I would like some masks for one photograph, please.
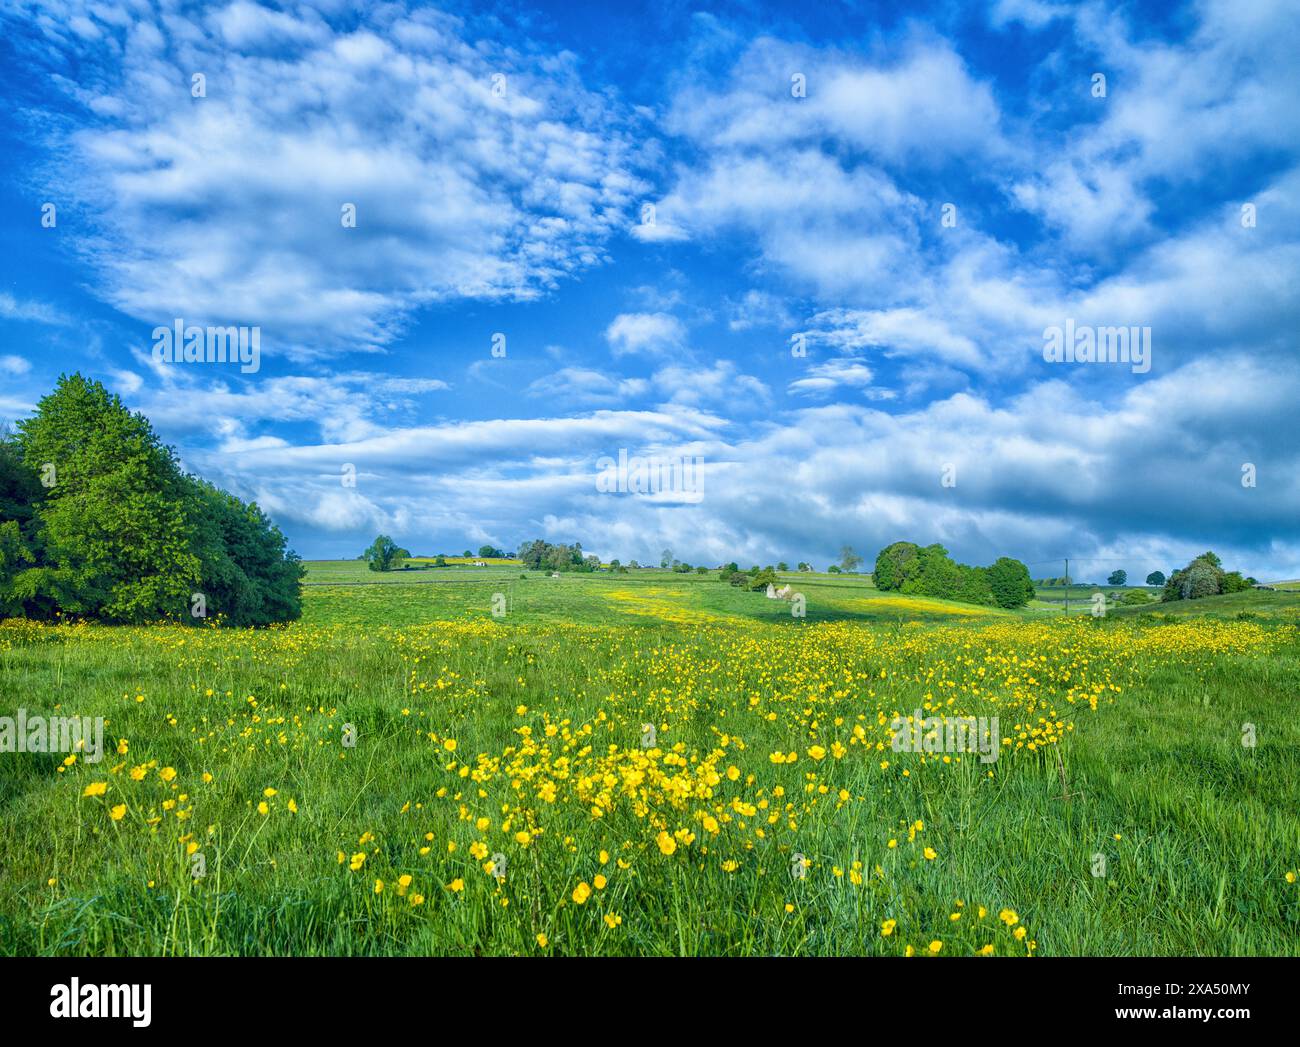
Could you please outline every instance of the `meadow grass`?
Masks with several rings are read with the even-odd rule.
[[[303,622],[266,631],[0,624],[0,711],[105,716],[110,750],[98,765],[42,753],[0,754],[0,952],[7,954],[931,954],[1296,954],[1300,949],[1300,809],[1300,627],[1291,593],[1200,601],[1200,614],[1118,614],[1095,620],[1034,612],[969,614],[970,608],[876,592],[865,577],[790,576],[807,596],[807,615],[708,578],[656,571],[549,578],[511,566],[430,570],[368,584],[364,564],[312,564]],[[893,752],[888,720],[915,710],[998,717],[1004,744],[995,763],[964,755]],[[506,616],[492,617],[494,594],[505,596]]]

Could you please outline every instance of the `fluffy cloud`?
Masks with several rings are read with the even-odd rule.
[[[412,310],[429,303],[459,299],[529,299],[604,258],[604,242],[626,223],[640,184],[632,172],[634,145],[611,115],[609,102],[583,87],[571,56],[534,54],[467,40],[463,24],[440,12],[385,5],[348,30],[334,30],[308,8],[273,10],[242,1],[184,19],[171,3],[125,23],[96,3],[75,14],[95,32],[76,32],[71,11],[36,22],[45,39],[31,45],[32,59],[78,64],[76,83],[51,70],[51,81],[86,107],[78,128],[56,136],[60,159],[48,170],[54,200],[70,199],[98,218],[99,226],[78,247],[100,275],[99,292],[110,304],[151,326],[179,316],[190,322],[261,324],[265,350],[307,354],[386,344],[400,333]],[[192,97],[192,75],[204,76],[206,97]],[[355,206],[356,228],[343,226],[343,206]]]
[[[1234,564],[1258,574],[1300,572],[1300,542],[1279,540],[1300,512],[1300,493],[1290,479],[1300,468],[1300,451],[1272,440],[1300,397],[1300,366],[1266,367],[1244,355],[1186,365],[1106,403],[1082,395],[1063,380],[1042,381],[1000,407],[966,392],[895,414],[844,402],[782,413],[758,431],[730,434],[727,420],[684,405],[655,411],[597,411],[583,416],[391,428],[348,442],[230,447],[203,460],[205,474],[232,470],[230,480],[296,526],[353,537],[382,525],[405,536],[470,534],[509,546],[535,533],[584,542],[602,554],[646,558],[667,544],[688,561],[825,559],[847,540],[867,554],[898,538],[942,541],[961,559],[985,563],[1010,549],[1048,575],[1057,557],[1123,560],[1132,572],[1169,568],[1211,545]],[[706,479],[699,504],[677,505],[596,491],[597,460],[621,449],[632,455],[704,458]],[[1241,466],[1248,461],[1258,468],[1258,487],[1241,487]],[[344,463],[357,470],[355,490],[339,482]],[[940,483],[950,464],[956,470],[956,487]]]
[[[658,312],[654,313],[626,313],[617,315],[605,331],[605,337],[615,357],[638,354],[653,356],[662,356],[684,348],[686,341],[686,329],[682,322],[671,314]]]
[[[180,446],[189,466],[264,504],[308,552],[356,552],[380,529],[419,549],[433,537],[508,545],[535,534],[583,542],[608,555],[655,557],[666,543],[691,562],[819,560],[848,540],[867,553],[898,537],[944,541],[961,560],[1123,559],[1131,572],[1168,568],[1211,544],[1233,564],[1260,575],[1300,574],[1293,411],[1300,388],[1293,337],[1300,318],[1300,83],[1287,49],[1298,28],[1293,4],[1210,0],[1156,26],[1102,3],[1000,0],[977,30],[947,39],[910,21],[850,43],[820,45],[793,21],[786,41],[692,14],[706,38],[644,53],[645,69],[625,86],[595,81],[614,67],[513,35],[501,21],[386,5],[349,19],[334,5],[69,3],[13,4],[7,39],[23,69],[64,99],[26,125],[58,159],[35,173],[61,206],[58,242],[82,253],[92,293],[148,326],[171,319],[262,324],[269,365],[256,377],[157,366],[96,307],[37,288],[0,292],[0,324],[41,323],[50,353],[0,357],[0,412],[23,413],[65,359],[108,379]],[[1045,364],[1042,330],[1068,321],[1152,327],[1152,372]],[[597,492],[596,461],[619,453],[705,458],[703,499],[686,505]],[[524,333],[501,360],[462,350],[504,329]],[[1093,70],[1109,74],[1106,99],[1088,95]],[[1258,466],[1259,487],[1240,487],[1242,464]],[[342,203],[357,205],[356,229],[339,224]],[[190,97],[193,73],[206,76],[206,98]],[[945,8],[935,26],[966,25]],[[1007,73],[1008,44],[1024,59]],[[950,463],[958,486],[938,483]]]
[[[566,367],[534,381],[527,387],[530,395],[571,404],[585,406],[598,404],[609,405],[620,403],[632,397],[644,394],[649,389],[649,383],[643,379],[614,377],[604,372],[582,367]]]
[[[1046,138],[1055,159],[1022,177],[1013,188],[1015,199],[1061,233],[1072,248],[1108,259],[1131,242],[1162,237],[1165,226],[1152,224],[1157,204],[1193,213],[1220,196],[1225,158],[1255,159],[1266,172],[1279,154],[1293,154],[1300,135],[1300,80],[1294,74],[1290,41],[1300,34],[1300,11],[1286,3],[1229,4],[1218,0],[1199,5],[1200,25],[1179,45],[1138,39],[1122,15],[1091,4],[1073,11],[1073,47],[1087,55],[1094,68],[1079,73],[1077,62],[1065,74],[1073,78],[1073,107],[1086,106],[1084,118]],[[1092,97],[1091,76],[1094,69],[1107,76],[1105,98]]]
[[[900,58],[890,53],[873,60],[853,53],[824,50],[764,37],[750,45],[712,91],[702,94],[693,76],[673,104],[666,122],[669,130],[686,136],[716,151],[776,152],[796,143],[820,143],[830,138],[889,162],[922,162],[957,154],[984,154],[1000,150],[999,112],[990,87],[974,78],[961,58],[946,41],[926,38],[909,42]]]

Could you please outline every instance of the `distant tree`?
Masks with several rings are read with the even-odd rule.
[[[616,572],[620,570],[621,565],[621,561],[616,558],[611,560],[609,565],[612,571]]]
[[[776,574],[773,568],[769,566],[759,570],[757,574],[753,575],[749,584],[749,589],[753,591],[766,590],[769,584],[776,585],[778,581]]]
[[[941,544],[935,543],[917,550],[915,557],[904,565],[902,583],[897,588],[904,593],[944,598],[959,598],[956,594],[964,587],[970,587],[970,580],[963,577],[962,566],[953,561]],[[988,601],[993,602],[990,591]]]
[[[1191,600],[1219,594],[1223,591],[1224,572],[1218,557],[1210,551],[1195,558],[1184,568],[1174,571],[1165,584],[1161,597],[1162,601]]]
[[[782,572],[788,572],[789,570],[788,564],[783,561],[776,564],[776,570]]]
[[[910,566],[919,552],[919,546],[912,542],[900,541],[885,547],[878,553],[873,570],[873,581],[877,589],[888,591],[901,589],[910,574]]]
[[[796,569],[800,572],[810,572],[812,569],[810,565],[806,562],[799,562]]]
[[[389,537],[385,535],[379,535],[363,555],[368,562],[369,570],[383,572],[402,569],[406,560],[410,555],[408,551],[400,547]]]
[[[550,572],[566,572],[570,571],[589,572],[600,570],[600,558],[592,554],[584,554],[580,541],[571,546],[563,544],[552,544],[539,539],[521,544],[516,557],[528,568]]]
[[[661,568],[669,568],[673,562],[674,558],[672,550],[670,548],[666,548],[661,552],[660,564]]]
[[[478,554],[479,558],[483,559],[502,558],[506,557],[505,552],[490,545],[485,545],[480,547]]]
[[[1183,599],[1196,599],[1221,593],[1222,575],[1209,561],[1199,560],[1190,565],[1185,573],[1180,590]]]
[[[696,574],[704,575],[709,572],[709,567],[702,565],[695,567]]]
[[[1161,571],[1157,570],[1150,573],[1146,579],[1147,586],[1162,587],[1166,582],[1166,577]]]
[[[1127,575],[1125,570],[1121,569],[1117,569],[1110,574],[1108,578],[1108,585],[1115,587],[1121,587],[1127,585]]]
[[[1023,563],[1015,559],[1002,557],[985,570],[992,595],[999,607],[1012,608],[1026,606],[1035,594],[1034,587],[1027,568]]]
[[[433,567],[444,567],[448,566],[447,561],[444,555],[438,554],[434,561]],[[364,553],[362,557],[364,560]]]
[[[842,573],[841,569],[837,564],[833,564],[828,567],[827,572],[834,574],[838,574]]]
[[[855,553],[853,549],[850,545],[846,544],[841,547],[839,563],[842,571],[851,573],[856,571],[862,562],[862,557]]]
[[[633,559],[629,561],[628,567],[632,569],[639,569],[641,565],[639,563],[637,559]]]
[[[1243,577],[1239,571],[1230,571],[1222,575],[1220,591],[1225,594],[1245,591],[1250,588],[1252,584],[1251,580]]]

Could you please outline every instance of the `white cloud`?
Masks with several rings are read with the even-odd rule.
[[[925,162],[956,154],[986,154],[1000,151],[999,111],[989,86],[972,78],[960,56],[942,39],[916,39],[874,60],[833,49],[819,49],[765,37],[754,42],[712,90],[690,76],[668,112],[668,128],[714,150],[771,153],[795,144],[833,138],[888,162]],[[804,76],[805,97],[795,97],[791,77]]]
[[[1096,113],[1095,121],[1082,122],[1039,143],[1045,154],[1059,158],[1019,177],[1012,190],[1016,200],[1061,233],[1071,248],[1109,258],[1133,240],[1162,234],[1151,222],[1159,196],[1173,190],[1217,195],[1225,156],[1246,160],[1293,152],[1300,137],[1300,79],[1295,76],[1291,41],[1300,33],[1300,9],[1281,3],[1229,4],[1217,1],[1196,5],[1200,23],[1183,43],[1171,44],[1138,37],[1122,13],[1091,4],[1072,10],[1074,36],[1068,68],[1077,68],[1077,51],[1095,54],[1097,70],[1108,75],[1106,97],[1091,98],[1091,70],[1077,79],[1077,97]],[[1016,6],[1028,24],[1059,10],[1042,5]],[[1055,53],[1044,61],[1057,79],[1062,72]],[[1165,228],[1179,216],[1165,214]]]
[[[84,72],[77,83],[55,80],[81,100],[112,98],[115,104],[60,142],[47,176],[68,197],[100,216],[101,227],[79,247],[99,272],[98,292],[111,304],[149,325],[179,316],[193,323],[245,323],[263,326],[264,352],[306,355],[383,345],[401,331],[412,311],[428,303],[457,299],[528,299],[604,259],[604,241],[624,226],[643,187],[630,170],[636,147],[609,100],[586,91],[572,55],[532,55],[462,38],[464,26],[441,13],[387,6],[349,33],[335,33],[307,7],[275,11],[240,1],[212,12],[205,23],[144,14],[129,28],[103,23],[103,37],[93,41],[50,32]],[[190,76],[197,70],[206,77],[206,98],[190,97]],[[356,228],[341,223],[344,204],[356,205]],[[493,93],[496,74],[504,75],[505,94]]]
[[[413,409],[415,402],[409,398],[449,388],[446,383],[436,379],[410,379],[355,372],[326,376],[258,377],[254,380],[164,368],[154,373],[161,381],[135,398],[152,422],[170,431],[192,435],[217,434],[227,448],[247,449],[250,433],[264,424],[309,424],[330,441],[360,440],[385,431],[393,416]],[[114,372],[122,392],[135,395],[140,388],[138,376],[128,372]]]
[[[0,318],[17,321],[34,322],[50,325],[65,325],[70,322],[63,312],[55,307],[41,302],[23,301],[6,292],[0,291]]]
[[[745,414],[747,407],[762,406],[772,398],[768,387],[756,377],[740,373],[736,364],[728,360],[716,360],[711,367],[695,364],[670,365],[656,372],[653,378],[655,386],[673,402],[696,405],[708,402],[725,405],[731,413]]]
[[[643,394],[649,389],[649,383],[643,378],[621,378],[587,368],[575,367],[566,367],[534,381],[527,387],[530,395],[573,405],[613,405]]]
[[[605,331],[605,337],[615,357],[637,354],[652,356],[660,356],[682,349],[686,341],[686,330],[681,321],[673,315],[661,312],[649,313],[626,313],[617,315]]]
[[[787,388],[790,393],[796,395],[828,395],[838,392],[845,387],[852,389],[871,389],[875,376],[871,369],[864,364],[848,359],[837,359],[823,363],[815,364],[808,369],[806,376],[791,382]],[[888,398],[888,391],[878,391],[879,398]]]
[[[756,431],[734,433],[726,420],[682,404],[653,411],[599,411],[577,418],[515,419],[385,429],[359,439],[310,445],[238,444],[201,459],[205,475],[227,473],[232,487],[253,493],[284,522],[362,538],[381,525],[406,536],[470,534],[470,527],[507,545],[537,534],[583,542],[603,554],[646,559],[667,544],[689,562],[824,560],[846,540],[868,555],[897,538],[944,542],[960,560],[983,563],[1006,553],[1035,563],[1056,556],[1126,558],[1130,573],[1170,569],[1211,545],[1231,564],[1262,577],[1269,567],[1300,574],[1300,542],[1260,537],[1289,534],[1300,507],[1300,490],[1288,480],[1300,469],[1300,449],[1274,441],[1300,397],[1300,366],[1267,365],[1236,355],[1190,364],[1101,402],[1061,380],[1041,381],[1000,405],[967,392],[893,414],[862,404],[832,404],[777,415]],[[704,457],[708,469],[700,504],[672,505],[595,491],[596,460],[624,448],[633,454]],[[359,478],[354,491],[339,484],[341,463],[355,463]],[[1258,465],[1259,487],[1241,488],[1241,463]],[[956,488],[940,483],[948,463],[956,465]]]
[[[735,300],[730,300],[726,303],[729,316],[728,326],[731,331],[745,331],[761,326],[771,326],[788,329],[792,328],[795,322],[789,307],[781,297],[766,291],[751,289]]]

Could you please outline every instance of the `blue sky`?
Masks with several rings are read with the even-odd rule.
[[[1296,342],[1300,265],[1300,11],[1285,2],[1069,5],[1027,0],[966,4],[377,5],[360,15],[351,4],[16,2],[5,5],[0,50],[0,420],[21,419],[64,371],[92,374],[149,417],[190,469],[265,507],[305,557],[354,556],[381,530],[418,553],[574,539],[603,555],[654,561],[665,546],[690,563],[831,562],[846,541],[869,557],[893,540],[940,541],[966,563],[1017,555],[1037,576],[1061,574],[1060,556],[1082,561],[1077,578],[1172,569],[1207,548],[1258,578],[1300,578],[1300,362]],[[260,368],[156,361],[151,332],[175,321],[260,328]],[[1150,367],[1045,360],[1045,330],[1066,325],[1150,329]],[[702,490],[653,495],[598,491],[599,461],[623,452],[664,462],[702,459]]]

